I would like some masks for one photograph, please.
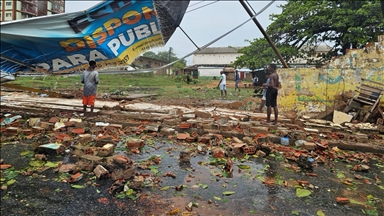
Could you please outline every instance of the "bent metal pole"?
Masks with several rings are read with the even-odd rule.
[[[256,18],[255,16],[253,19],[253,20],[256,25],[260,30],[278,57],[284,67],[285,68],[289,68],[287,64],[277,49],[274,44],[269,37],[261,25]],[[254,16],[253,14],[247,5],[246,5],[244,0],[239,0],[239,1],[251,18],[252,17]]]

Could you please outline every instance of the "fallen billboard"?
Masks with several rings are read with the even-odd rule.
[[[181,22],[190,1],[154,0],[115,0],[113,1],[104,1],[88,10],[79,12],[69,13],[5,22],[1,23],[1,71],[8,73],[13,73],[24,70],[34,68],[39,71],[58,73],[65,73],[85,69],[90,60],[96,61],[99,68],[125,66],[129,64],[142,53],[151,48],[165,45]]]

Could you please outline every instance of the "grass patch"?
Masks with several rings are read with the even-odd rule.
[[[156,75],[149,73],[144,73],[142,74],[99,74],[100,82],[98,86],[98,93],[126,94],[139,93],[147,93],[160,95],[160,98],[187,98],[210,99],[216,99],[220,98],[220,90],[214,87],[220,82],[210,77],[199,77],[196,83],[187,84],[180,76]],[[62,75],[58,76],[25,76],[19,77],[12,83],[27,87],[50,91],[73,90],[78,90],[83,87],[80,75]],[[227,87],[227,100],[238,100],[252,95],[253,89],[249,88],[242,88],[241,94],[232,89],[232,81],[227,80],[227,85],[231,87]]]

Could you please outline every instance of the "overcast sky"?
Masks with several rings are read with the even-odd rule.
[[[209,5],[213,1],[191,1],[182,21],[180,25],[189,36],[198,46],[202,46],[218,37],[247,20],[249,16],[238,1],[229,1],[218,1]],[[246,46],[250,44],[244,40],[264,37],[252,20],[242,27],[209,47]],[[196,48],[183,33],[180,29],[177,29],[171,38],[165,46],[161,48],[151,49],[155,52],[168,50],[170,46],[179,58],[195,50]],[[281,13],[281,9],[276,6],[285,4],[285,1],[276,1],[267,9],[261,14],[257,18],[265,30],[271,22],[269,18],[270,14],[277,14]],[[102,1],[70,1],[66,0],[66,12],[72,12],[85,10],[97,4]],[[271,1],[248,1],[256,12],[258,12]],[[187,58],[188,65],[192,65],[192,58]],[[188,10],[197,9],[189,13]],[[195,8],[202,7],[198,9]]]

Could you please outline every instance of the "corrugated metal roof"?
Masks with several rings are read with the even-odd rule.
[[[212,54],[229,53],[237,53],[240,48],[243,48],[241,47],[208,47],[196,53],[197,54]]]

